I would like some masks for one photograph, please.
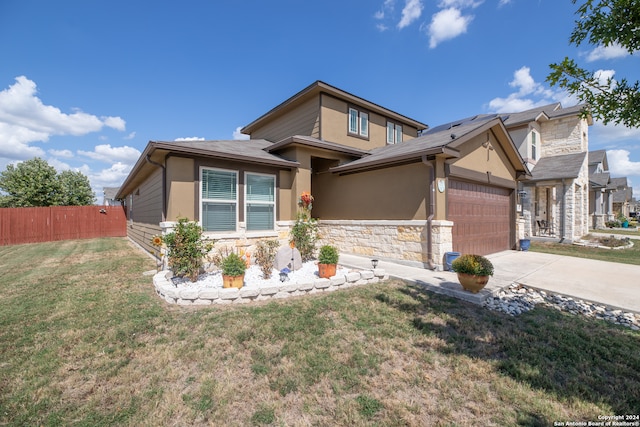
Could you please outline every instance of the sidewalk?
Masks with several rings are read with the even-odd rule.
[[[477,304],[482,304],[487,297],[496,293],[501,289],[513,283],[568,296],[586,301],[600,303],[614,308],[640,313],[640,266],[547,254],[534,252],[506,251],[487,256],[494,265],[494,275],[484,289],[477,294],[473,294],[462,289],[455,273],[448,271],[434,271],[387,261],[380,261],[377,267],[384,269],[390,276],[421,285],[428,290],[454,297]],[[351,268],[371,269],[371,258],[345,254],[340,254],[340,264]]]

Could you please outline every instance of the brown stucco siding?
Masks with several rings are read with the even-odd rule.
[[[460,148],[460,158],[449,162],[450,165],[478,173],[485,176],[490,175],[499,179],[512,181],[515,180],[516,173],[515,168],[511,165],[503,147],[495,138],[492,133],[488,132],[487,134],[480,135],[466,143]],[[490,145],[486,145],[488,136]],[[480,181],[487,183],[486,179]]]
[[[373,220],[377,219],[394,220],[424,220],[428,218],[429,200],[429,177],[428,168],[422,163],[413,164],[342,176],[326,173],[314,175],[314,179],[312,191],[315,198],[314,204],[313,215],[324,220]]]
[[[275,118],[261,127],[253,131],[251,135],[251,139],[265,139],[273,142],[277,142],[293,135],[297,135],[310,136],[319,138],[319,123],[320,117],[319,106],[319,102],[316,97],[305,102],[295,109],[279,117]]]
[[[177,221],[178,218],[185,217],[191,220],[197,220],[198,212],[194,208],[196,204],[195,199],[198,175],[194,168],[194,158],[175,157],[171,156],[166,159],[167,200],[167,210],[166,221]]]
[[[321,136],[324,140],[341,144],[360,149],[368,150],[386,145],[386,135],[387,117],[336,98],[327,94],[323,94],[321,98],[321,114],[322,118],[321,131]],[[350,135],[348,132],[348,112],[350,107],[355,108],[361,111],[367,112],[369,116],[369,134],[368,138]],[[417,129],[403,123],[403,141],[411,140],[417,136]]]

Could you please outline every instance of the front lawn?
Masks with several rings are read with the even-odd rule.
[[[337,425],[360,426],[491,425],[553,425],[554,421],[597,421],[599,415],[635,414],[640,406],[640,333],[600,321],[578,317],[541,307],[515,318],[422,290],[397,281],[253,305],[193,307],[169,306],[155,295],[150,277],[141,274],[155,263],[123,239],[100,239],[0,247],[2,273],[0,307],[0,425],[240,425]]]
[[[640,239],[629,239],[633,243],[633,247],[625,249],[609,249],[588,247],[570,244],[555,243],[532,240],[530,248],[531,251],[547,253],[606,261],[630,264],[636,265],[640,265]],[[613,235],[619,239],[624,238],[626,233],[611,233],[608,231],[597,231],[609,235]]]

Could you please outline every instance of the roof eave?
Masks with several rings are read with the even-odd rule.
[[[400,156],[384,158],[361,165],[353,165],[350,163],[333,167],[328,170],[332,173],[336,173],[341,175],[346,174],[366,171],[384,168],[413,161],[421,161],[424,156],[428,156],[443,155],[448,158],[460,158],[460,153],[459,151],[446,146],[439,146],[433,148],[410,153]]]

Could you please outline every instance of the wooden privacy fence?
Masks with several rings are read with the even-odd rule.
[[[123,237],[127,235],[127,226],[125,212],[122,206],[64,206],[21,208],[0,208],[0,246],[28,243],[35,243],[51,241],[105,237]]]

